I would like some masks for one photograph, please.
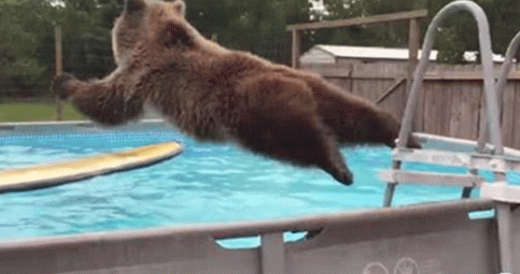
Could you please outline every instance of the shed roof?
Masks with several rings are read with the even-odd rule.
[[[362,59],[373,59],[396,60],[408,60],[408,49],[404,48],[393,48],[373,47],[351,46],[325,45],[318,44],[302,55],[302,62],[312,62],[312,57],[308,55],[316,54],[317,50],[331,57]],[[477,51],[468,51],[464,53],[464,59],[468,62],[475,62],[477,59]],[[493,62],[503,62],[504,58],[501,54],[493,54]],[[430,53],[430,61],[434,61],[437,59],[438,51],[433,49]],[[419,59],[421,55],[421,50],[419,50],[419,55]]]

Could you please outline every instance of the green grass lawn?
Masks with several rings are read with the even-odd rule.
[[[0,102],[0,122],[16,122],[39,121],[56,121],[56,102],[51,99],[33,99],[19,100],[7,99]],[[79,120],[86,119],[74,109],[70,104],[62,102],[62,120]]]

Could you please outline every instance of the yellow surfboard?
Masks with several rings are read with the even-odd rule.
[[[150,145],[113,153],[96,155],[69,161],[44,164],[27,167],[0,171],[0,192],[20,191],[48,187],[56,185],[80,180],[104,174],[144,167],[165,160],[172,158],[182,152],[182,146],[176,142],[169,142],[158,144]]]

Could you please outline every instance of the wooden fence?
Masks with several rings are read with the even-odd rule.
[[[452,66],[431,64],[427,73],[414,120],[414,131],[453,137],[476,140],[478,136],[480,120],[484,102],[482,70],[480,65],[460,65]],[[319,73],[331,82],[355,94],[365,98],[394,113],[397,117],[402,118],[406,104],[407,94],[406,81],[407,73],[406,64],[390,64],[386,65],[382,63],[372,64],[347,64],[340,67],[328,65],[309,65],[303,68]],[[520,66],[513,66],[504,95],[503,122],[503,135],[504,145],[520,149],[520,119],[516,119],[520,116]]]

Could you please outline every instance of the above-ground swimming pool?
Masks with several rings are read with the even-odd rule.
[[[343,150],[356,177],[354,187],[341,186],[319,170],[302,170],[253,156],[228,146],[199,145],[163,128],[150,127],[112,132],[103,132],[86,124],[69,126],[69,130],[48,125],[46,136],[33,137],[42,133],[41,127],[0,125],[2,165],[16,167],[47,161],[60,160],[174,139],[185,144],[185,153],[172,160],[145,169],[111,175],[39,191],[4,194],[0,199],[1,232],[5,239],[45,235],[74,234],[66,236],[0,241],[0,269],[6,273],[187,273],[224,274],[233,273],[270,274],[361,273],[365,274],[428,273],[434,274],[453,273],[520,273],[520,262],[514,259],[520,248],[519,233],[516,225],[520,220],[520,187],[509,185],[518,181],[518,175],[508,170],[520,170],[520,151],[502,147],[499,120],[500,108],[495,99],[489,28],[484,12],[472,1],[455,1],[442,9],[434,18],[426,34],[423,56],[416,71],[392,164],[394,169],[381,173],[389,182],[385,195],[385,206],[391,205],[393,189],[399,184],[394,205],[459,198],[461,190],[457,188],[405,185],[407,181],[425,184],[454,184],[465,187],[464,196],[469,188],[480,187],[484,198],[461,199],[454,201],[378,209],[352,210],[361,207],[379,207],[384,188],[376,178],[377,171],[390,168],[390,150],[378,146]],[[412,118],[429,54],[439,22],[451,14],[461,10],[470,11],[478,23],[483,67],[491,146],[485,144],[486,126],[480,128],[483,143],[419,133],[424,149],[410,150],[403,148],[412,127]],[[220,239],[254,236],[261,238],[261,245],[230,250],[218,245]],[[310,232],[310,236],[301,241],[283,242],[287,232]],[[411,163],[415,161],[458,165],[472,170]],[[501,82],[508,74],[505,68],[496,87],[501,102]],[[496,216],[473,217],[475,213],[496,211]],[[506,64],[513,59],[514,48],[507,52]],[[78,233],[124,229],[107,233]],[[483,183],[477,171],[492,183]],[[250,220],[243,222],[228,222],[233,220]],[[192,223],[211,223],[198,226]]]
[[[233,145],[219,145],[197,142],[160,123],[147,123],[132,127],[105,130],[82,123],[64,129],[59,125],[50,125],[12,133],[5,126],[0,137],[0,169],[17,168],[41,163],[68,160],[98,153],[114,151],[156,143],[175,140],[183,144],[184,152],[176,157],[149,167],[97,177],[73,183],[42,189],[23,192],[4,193],[0,195],[0,240],[123,229],[138,229],[181,224],[226,222],[241,220],[276,219],[306,215],[328,213],[354,209],[380,207],[385,186],[378,178],[378,172],[391,166],[391,150],[386,147],[368,147],[346,148],[342,150],[355,176],[355,183],[351,186],[341,185],[320,169],[306,169],[295,167],[252,154]],[[460,198],[460,187],[447,187],[402,185],[396,194],[395,203],[399,205]],[[432,169],[464,173],[462,168],[435,167],[417,164],[414,169]]]

